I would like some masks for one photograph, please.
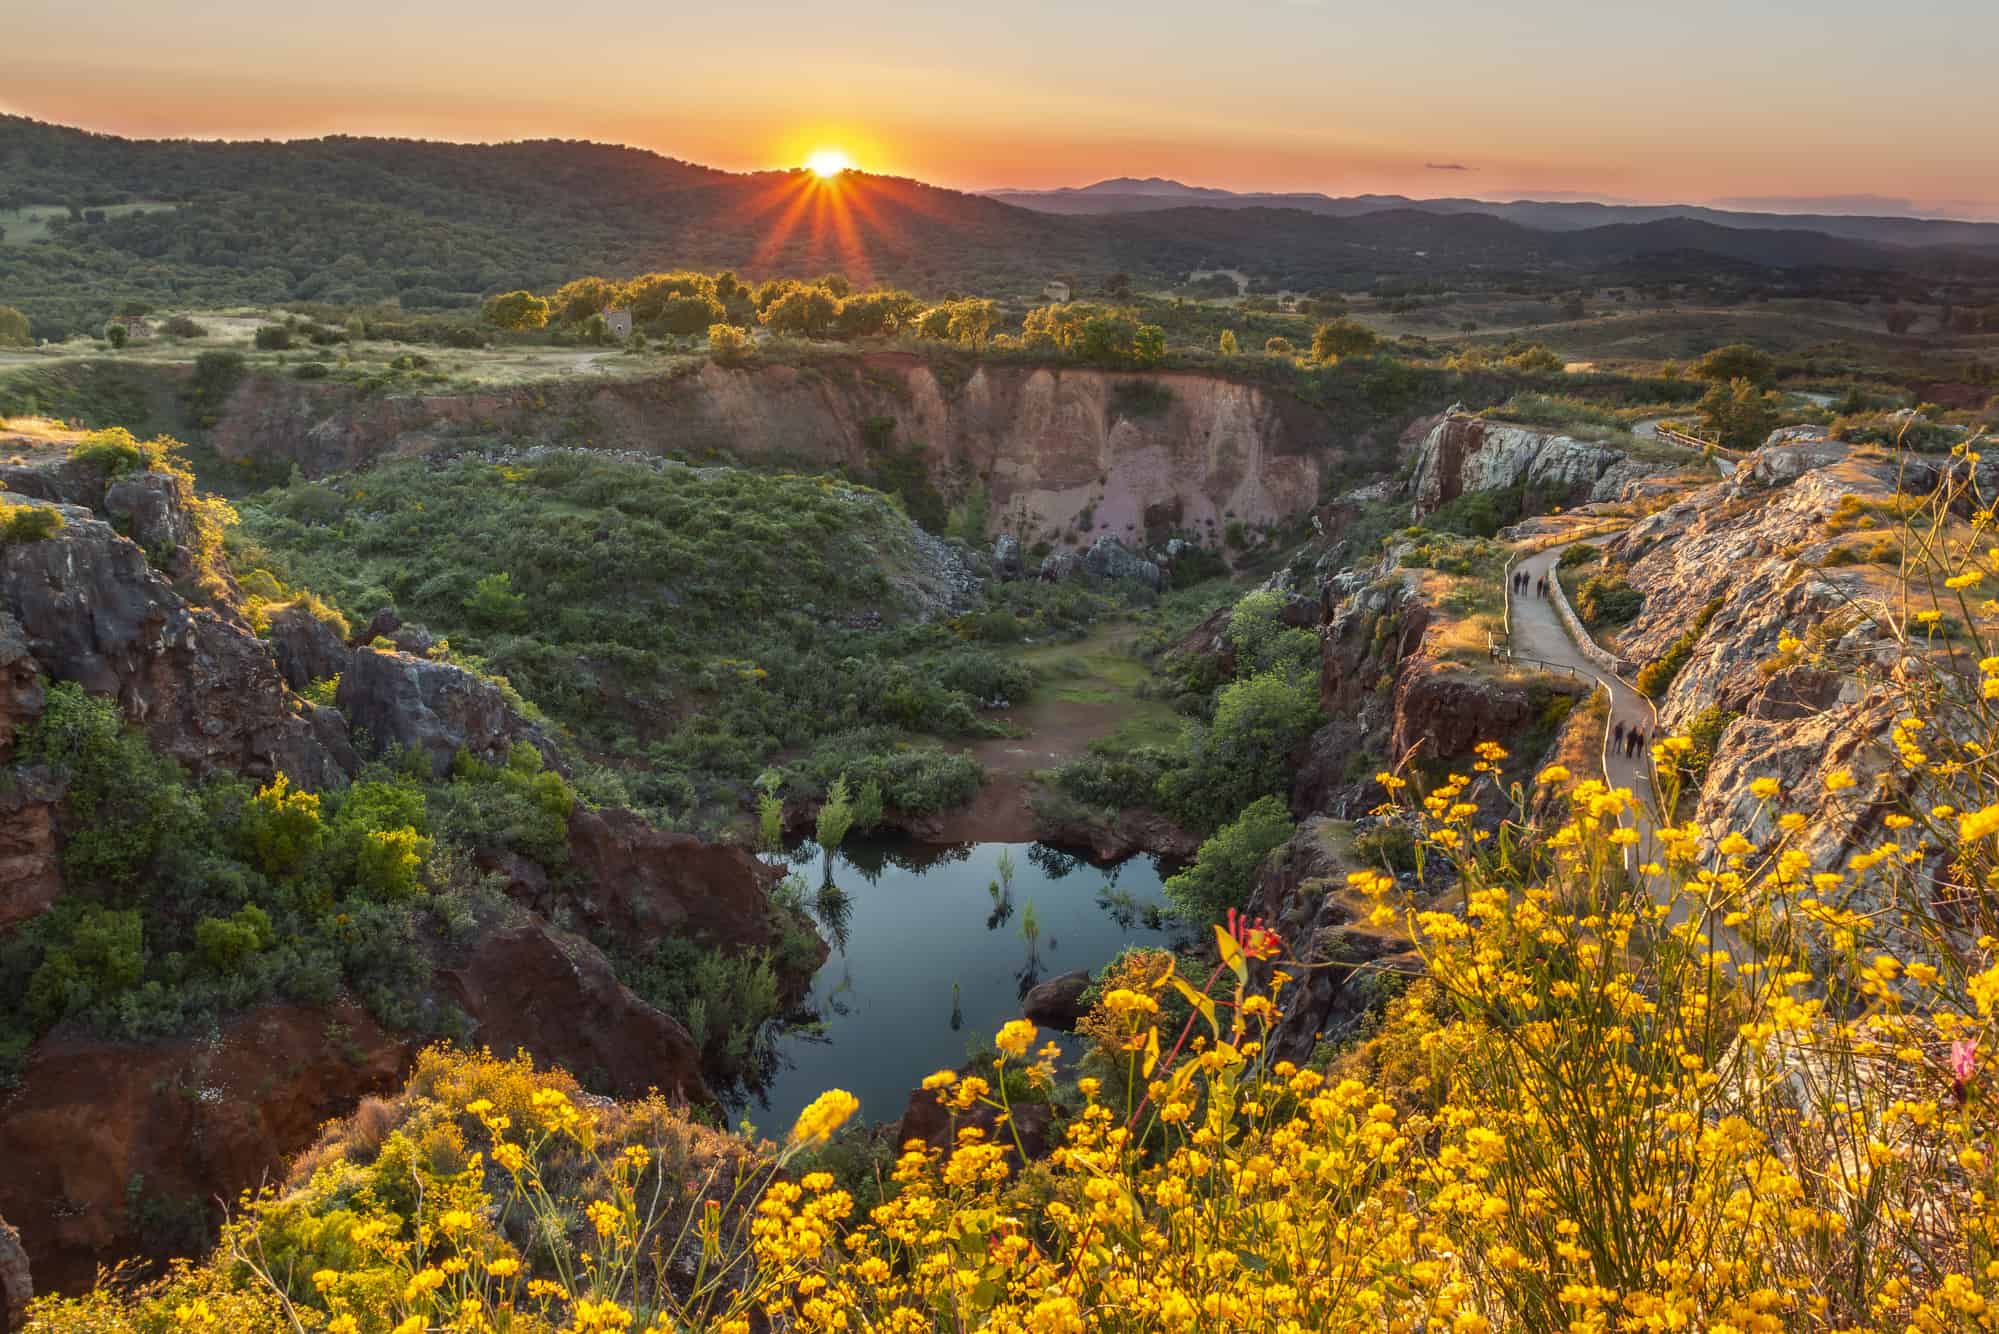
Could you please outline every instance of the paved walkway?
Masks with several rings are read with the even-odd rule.
[[[1512,651],[1519,657],[1532,657],[1573,669],[1603,686],[1610,692],[1611,706],[1606,722],[1607,735],[1618,722],[1653,729],[1653,716],[1648,702],[1637,692],[1584,656],[1563,626],[1550,598],[1539,597],[1530,590],[1542,577],[1554,581],[1555,566],[1565,545],[1525,557],[1513,568],[1528,577],[1530,591],[1513,597],[1509,606]],[[1651,808],[1655,803],[1648,745],[1639,756],[1625,756],[1621,750],[1604,757],[1605,775],[1611,787],[1627,787]]]

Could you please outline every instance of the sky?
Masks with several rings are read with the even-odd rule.
[[[10,60],[0,110],[134,137],[287,138],[346,132],[474,141],[556,137],[627,143],[728,170],[798,165],[814,149],[840,148],[861,168],[965,189],[1078,185],[1113,175],[1161,176],[1232,189],[1705,202],[1798,211],[1920,211],[1999,219],[1999,5],[1990,0],[1826,0],[1780,7],[1761,0],[1685,0],[1670,6],[1614,0],[1462,0],[1353,4],[1335,0],[1011,0],[999,5],[853,0],[846,4],[662,0],[345,0],[335,8],[273,5],[267,0],[6,0]]]

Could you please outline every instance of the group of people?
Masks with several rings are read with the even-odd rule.
[[[1545,575],[1533,580],[1524,572],[1516,571],[1512,576],[1513,591],[1517,594],[1524,594],[1531,590],[1537,596],[1544,598],[1548,595],[1548,579]]]
[[[1613,726],[1611,740],[1612,750],[1629,758],[1641,754],[1649,738],[1649,730],[1642,724],[1635,722],[1628,725],[1620,719]]]

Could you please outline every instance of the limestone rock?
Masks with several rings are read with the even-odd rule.
[[[1575,500],[1610,498],[1638,479],[1667,469],[1633,460],[1621,451],[1559,434],[1452,413],[1437,422],[1418,449],[1413,490],[1413,515],[1418,519],[1466,493],[1522,486]],[[1599,487],[1609,494],[1599,498]]]

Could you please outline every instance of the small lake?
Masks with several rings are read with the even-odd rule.
[[[1081,968],[1096,969],[1129,945],[1164,945],[1170,936],[1145,910],[1162,905],[1162,870],[1154,859],[1140,856],[1106,868],[1045,844],[991,843],[941,847],[896,840],[853,839],[832,864],[836,895],[819,897],[825,862],[817,846],[805,842],[788,854],[792,869],[804,882],[832,952],[815,977],[807,1005],[822,1022],[785,1031],[776,1041],[774,1074],[763,1090],[730,1113],[748,1117],[765,1133],[782,1138],[803,1106],[829,1087],[844,1088],[861,1099],[860,1119],[893,1122],[902,1116],[911,1089],[933,1070],[962,1066],[970,1049],[987,1045],[1000,1024],[1020,1014],[1020,998],[1034,982]],[[1021,927],[1030,917],[1037,928],[1032,949]],[[1002,861],[1011,862],[1010,889],[1002,886]]]

